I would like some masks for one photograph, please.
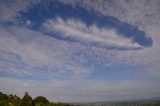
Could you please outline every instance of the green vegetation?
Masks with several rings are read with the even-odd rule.
[[[42,96],[39,96],[34,99],[32,99],[32,97],[26,92],[23,98],[22,99],[19,97],[15,95],[9,94],[11,95],[3,94],[1,91],[0,94],[0,106],[76,106],[74,105],[73,105],[65,103],[53,103],[48,101],[50,100],[46,100],[48,99]]]

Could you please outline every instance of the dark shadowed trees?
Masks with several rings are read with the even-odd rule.
[[[49,101],[44,97],[43,96],[39,96],[35,98],[34,101],[35,106],[48,106],[49,105]]]
[[[15,95],[10,94],[9,96],[8,94],[9,106],[20,106],[21,102],[21,101],[20,97],[19,97]]]
[[[8,104],[8,96],[7,95],[2,93],[1,91],[0,94],[0,106],[8,106],[9,102]]]
[[[33,101],[32,97],[27,93],[29,92],[25,92],[25,94],[22,99],[19,97],[15,95],[9,94],[11,95],[3,94],[1,91],[0,94],[0,106],[74,106],[76,105],[72,105],[65,103],[57,103],[49,102],[49,100],[46,100],[48,99],[42,96],[40,96],[36,97]]]
[[[32,98],[28,93],[29,92],[25,92],[25,94],[20,105],[21,106],[34,106],[34,104]]]

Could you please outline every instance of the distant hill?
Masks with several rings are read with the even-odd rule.
[[[76,104],[74,105],[81,106],[160,106],[160,102],[97,102],[95,103],[82,103]]]
[[[131,99],[127,100],[115,101],[101,102],[94,102],[86,103],[88,102],[84,103],[78,103],[76,104],[75,102],[75,105],[82,106],[160,106],[160,97],[154,97],[152,98],[137,99]]]

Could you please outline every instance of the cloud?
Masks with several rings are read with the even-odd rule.
[[[66,46],[65,42],[61,42],[55,39],[48,36],[25,28],[11,27],[5,28],[1,27],[0,38],[1,36],[0,43],[0,55],[1,53],[0,63],[1,71],[7,71],[8,73],[12,73],[20,75],[21,74],[27,75],[27,73],[32,75],[36,74],[40,74],[48,75],[51,77],[57,73],[62,74],[69,73],[73,75],[79,75],[83,73],[89,73],[90,69],[86,67],[86,68],[81,66],[79,63],[79,65],[68,59],[65,59],[65,51],[68,47]],[[49,72],[45,74],[47,70]],[[35,71],[38,70],[40,71]]]
[[[61,80],[53,79],[48,82],[43,82],[31,80],[20,80],[9,78],[0,78],[0,84],[4,86],[0,86],[0,90],[6,93],[11,93],[16,94],[22,97],[27,90],[33,97],[35,97],[41,95],[46,97],[50,100],[52,101],[75,102],[79,102],[84,101],[82,102],[94,101],[101,100],[99,101],[114,100],[133,99],[146,98],[151,97],[155,97],[159,95],[159,91],[160,85],[156,83],[152,83],[140,81],[111,81],[91,80],[85,80],[87,79],[81,80]],[[41,94],[38,93],[41,92]]]
[[[46,30],[55,34],[54,32],[60,33],[57,35],[65,39],[69,39],[69,40],[83,44],[85,44],[91,46],[95,46],[104,48],[117,49],[138,49],[143,48],[142,46],[135,42],[130,38],[123,37],[123,36],[114,29],[112,28],[100,28],[96,25],[94,24],[90,26],[88,26],[84,23],[78,20],[73,19],[69,19],[63,20],[62,18],[58,17],[57,19],[53,20],[47,20],[43,25]]]
[[[115,17],[121,21],[128,23],[135,26],[140,30],[143,30],[146,34],[146,36],[152,37],[153,43],[152,47],[141,50],[135,51],[121,51],[117,52],[111,51],[114,55],[114,57],[112,57],[112,63],[115,57],[118,62],[120,62],[119,61],[124,63],[125,64],[129,64],[144,67],[148,67],[148,70],[147,68],[143,68],[138,70],[134,70],[138,73],[142,71],[154,75],[159,76],[158,64],[160,63],[160,55],[159,57],[160,49],[159,47],[160,43],[160,38],[159,33],[160,21],[159,23],[160,16],[159,12],[160,8],[159,6],[160,2],[159,0],[152,1],[144,0],[139,1],[137,0],[131,1],[133,0],[123,0],[119,1],[115,0],[109,1],[111,0],[102,0],[98,1],[94,0],[88,0],[74,1],[75,0],[68,1],[62,0],[60,1],[66,4],[74,7],[78,5],[82,7],[83,7],[89,11],[95,11],[100,13],[104,15],[111,16]]]
[[[33,5],[41,1],[42,0],[33,0],[35,1],[31,0],[26,0],[28,1],[24,0],[13,0],[12,2],[9,0],[1,0],[0,3],[0,15],[1,13],[0,18],[0,22],[2,23],[7,22],[11,22],[11,21],[15,23],[18,22],[16,18],[17,17],[21,16],[20,15],[20,12],[25,11]],[[17,22],[14,22],[15,21]]]
[[[131,1],[133,0],[123,0],[119,1],[115,0],[109,1],[111,0],[102,0],[98,1],[94,0],[87,0],[76,1],[72,0],[68,1],[64,0],[60,0],[61,2],[66,4],[69,5],[73,6],[73,7],[78,5],[83,7],[90,11],[92,11],[93,10],[105,15],[108,15],[113,16],[121,20],[122,21],[135,25],[136,25],[140,28],[143,24],[143,26],[151,22],[151,23],[154,22],[156,24],[160,24],[157,21],[160,16],[160,14],[158,14],[159,8],[159,0],[152,1],[144,0],[139,1],[137,0]]]
[[[160,47],[159,49],[160,42],[159,29],[160,27],[159,0],[152,1],[144,0],[140,1],[124,0],[119,1],[115,0],[110,1],[110,0],[104,2],[103,0],[97,1],[90,0],[78,1],[69,1],[70,3],[73,7],[79,5],[90,11],[94,10],[105,16],[112,16],[125,23],[126,21],[130,25],[134,25],[139,30],[144,31],[146,39],[149,36],[153,41],[153,45],[148,48],[137,50],[133,50],[136,48],[144,48],[131,38],[124,37],[113,28],[98,27],[94,22],[91,26],[88,26],[83,22],[77,19],[71,18],[67,18],[64,20],[58,16],[56,20],[47,19],[44,23],[43,29],[45,27],[47,34],[42,34],[40,30],[34,31],[27,27],[35,23],[34,20],[29,19],[25,21],[26,27],[7,24],[7,25],[0,25],[0,86],[0,90],[6,92],[18,94],[22,96],[25,91],[29,91],[34,96],[43,95],[54,101],[54,97],[58,101],[88,101],[92,100],[98,101],[114,99],[126,99],[139,97],[139,98],[159,96],[159,90],[160,86],[159,83],[160,73],[159,69],[160,59]],[[0,19],[2,22],[10,20],[18,16],[20,11],[26,11],[31,5],[26,6],[25,1],[23,6],[20,1],[15,3],[4,2],[0,3],[0,10],[1,14]],[[122,80],[116,81],[115,77],[122,77],[116,75],[121,72],[127,74],[123,79],[127,79],[131,75],[137,73],[135,79],[140,79],[135,81],[124,81]],[[111,75],[113,81],[107,81],[109,78],[103,76],[101,81],[92,79],[86,77],[87,75],[91,76],[102,77],[97,73],[101,73],[102,69],[108,76]],[[131,50],[117,50],[105,49],[110,47],[130,49]],[[50,36],[57,36],[64,40],[56,39]],[[110,73],[113,70],[118,73]],[[9,10],[8,5],[12,7]],[[76,3],[81,2],[83,3]]]
[[[75,70],[75,66],[79,65],[76,71],[70,71],[78,74],[79,72],[90,73],[90,70],[96,71],[95,66],[101,66],[107,68],[109,64],[113,66],[117,64],[129,65],[145,67],[147,66],[151,66],[147,72],[154,74],[152,73],[159,73],[158,68],[154,68],[160,63],[160,59],[159,52],[160,52],[159,45],[159,24],[157,19],[159,19],[159,14],[156,14],[158,9],[157,5],[159,1],[150,3],[143,1],[139,3],[135,1],[133,7],[130,9],[131,4],[132,1],[127,2],[123,1],[121,3],[113,2],[108,2],[98,1],[102,6],[97,6],[95,2],[87,1],[83,1],[82,6],[88,9],[94,9],[100,13],[113,16],[119,19],[137,26],[139,28],[144,30],[146,34],[153,38],[154,43],[152,47],[139,50],[137,51],[129,50],[131,51],[118,51],[106,50],[101,47],[112,46],[127,48],[135,48],[137,44],[132,42],[132,39],[121,36],[117,33],[114,29],[100,28],[93,24],[92,26],[88,27],[82,22],[78,20],[72,19],[62,20],[60,17],[56,20],[48,20],[45,24],[52,27],[47,28],[47,30],[51,30],[58,29],[58,32],[66,34],[62,35],[60,34],[57,36],[67,37],[80,43],[80,44],[75,43],[77,42],[60,41],[37,32],[24,28],[14,28],[4,29],[1,25],[1,55],[2,53],[6,62],[1,61],[1,65],[2,69],[11,70],[14,72],[17,70],[22,70],[16,72],[22,72],[26,73],[31,72],[36,72],[32,70],[37,66],[43,69],[46,65],[49,70],[59,70],[61,70],[63,74],[63,68],[70,70]],[[18,62],[23,63],[23,66],[19,65],[18,69],[16,65]],[[111,37],[107,34],[102,34],[107,31],[114,37]],[[146,13],[153,14],[149,17],[147,17],[143,14],[148,14]],[[118,7],[114,4],[118,4],[119,8],[117,12],[114,9]],[[135,15],[137,18],[135,21],[131,21],[135,18],[132,17]],[[16,60],[15,64],[8,61],[12,61]],[[73,33],[78,33],[78,35],[84,35],[82,36],[78,36]],[[104,12],[105,8],[107,8],[108,12]],[[49,45],[57,45],[51,48]],[[94,45],[93,47],[89,47],[86,45]],[[30,67],[32,68],[27,68],[26,63]],[[5,8],[1,10],[5,13]],[[145,71],[145,68],[140,70],[141,71]],[[25,67],[26,68],[23,72],[22,69]],[[147,3],[147,7],[143,4]],[[69,27],[62,28],[67,25]],[[5,42],[13,42],[9,44]],[[6,57],[10,57],[7,61]],[[142,24],[135,24],[140,22]],[[107,6],[113,4],[113,6]],[[137,12],[131,12],[136,10]],[[106,36],[110,38],[106,39]],[[53,60],[49,59],[53,57]],[[153,68],[156,71],[152,71]],[[122,12],[118,11],[125,10]],[[133,13],[138,13],[138,15]],[[129,14],[134,14],[130,16]],[[56,25],[51,25],[54,23]],[[65,30],[68,28],[70,30]],[[77,70],[82,70],[78,72]],[[92,35],[91,37],[90,32]]]
[[[152,38],[147,36],[143,30],[138,30],[140,29],[136,27],[138,26],[134,26],[131,24],[126,23],[122,21],[115,17],[108,15],[105,14],[105,15],[100,12],[96,12],[90,11],[85,8],[81,6],[74,7],[67,5],[64,4],[57,1],[51,1],[49,2],[41,2],[38,4],[31,7],[33,8],[29,8],[28,11],[22,12],[21,13],[19,19],[23,20],[26,25],[26,20],[30,20],[32,23],[30,26],[31,29],[36,30],[42,30],[41,28],[41,24],[43,24],[45,19],[46,20],[49,19],[53,19],[53,20],[57,17],[62,18],[64,18],[60,20],[66,19],[66,23],[71,21],[72,20],[73,22],[77,21],[77,25],[79,23],[85,24],[82,26],[85,28],[91,27],[89,28],[92,32],[96,27],[96,29],[99,28],[99,30],[104,30],[101,32],[105,32],[106,34],[105,30],[112,32],[120,36],[124,39],[124,38],[129,39],[136,45],[136,43],[140,45],[145,48],[151,47],[153,43]],[[98,44],[95,44],[96,42],[92,44],[94,44],[95,45],[102,45],[100,46],[104,45],[98,42]],[[107,41],[110,43],[114,43],[117,41],[112,40],[111,42]],[[114,48],[117,45],[115,44],[113,48]],[[131,46],[129,42],[128,46]],[[112,48],[112,47],[109,46],[108,48]],[[38,19],[34,17],[39,17]],[[121,44],[120,46],[123,45],[125,44]],[[94,41],[96,40],[98,39],[94,39]],[[23,25],[23,21],[22,24],[20,25]],[[69,39],[72,40],[73,42],[73,39]],[[87,34],[89,33],[87,32],[86,32]],[[99,36],[102,37],[102,36],[103,35]],[[95,37],[96,36],[92,37],[95,38]],[[50,4],[51,6],[48,5]],[[68,12],[63,12],[66,11]]]

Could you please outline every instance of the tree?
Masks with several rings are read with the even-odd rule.
[[[0,106],[8,106],[8,96],[7,95],[0,92]]]
[[[25,92],[25,94],[23,98],[20,106],[34,106],[33,103],[32,97],[29,95],[28,96],[28,92]]]
[[[43,96],[39,96],[35,98],[34,101],[35,106],[48,106],[49,105],[49,101],[44,97]]]
[[[15,95],[10,94],[9,96],[8,94],[9,106],[20,106],[21,101],[20,97],[19,97]]]

